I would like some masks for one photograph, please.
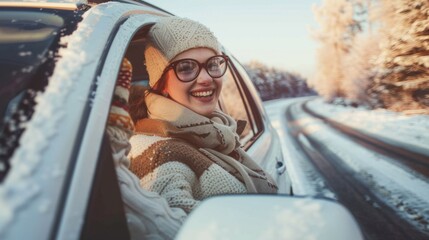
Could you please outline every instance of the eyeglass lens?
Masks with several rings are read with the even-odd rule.
[[[219,78],[225,73],[227,65],[226,64],[226,59],[222,56],[216,56],[209,58],[205,64],[201,64],[197,61],[192,59],[187,59],[179,60],[176,65],[174,69],[179,80],[187,82],[195,79],[201,71],[201,67],[204,67],[209,75],[214,78]]]

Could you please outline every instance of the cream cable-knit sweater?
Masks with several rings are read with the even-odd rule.
[[[225,194],[247,193],[245,185],[232,175],[219,166],[211,161],[197,149],[184,141],[167,137],[153,136],[139,134],[133,136],[130,140],[132,148],[128,156],[131,162],[130,168],[140,179],[141,186],[148,190],[156,192],[165,198],[171,207],[176,207],[184,210],[189,213],[193,208],[199,204],[199,201],[210,196]]]

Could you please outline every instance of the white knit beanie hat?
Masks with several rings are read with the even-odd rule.
[[[147,71],[149,74],[149,84],[152,88],[161,77],[165,68],[167,67],[171,60],[175,58],[179,54],[185,51],[193,48],[204,47],[214,50],[219,55],[221,52],[220,46],[214,34],[205,26],[195,21],[188,19],[175,16],[162,18],[150,29],[149,38],[145,50],[145,60]]]

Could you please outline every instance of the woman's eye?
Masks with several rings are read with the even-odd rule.
[[[209,69],[216,69],[221,67],[221,65],[225,63],[225,60],[221,58],[215,58],[210,61],[209,61],[207,65]]]
[[[176,70],[177,72],[181,72],[185,73],[187,72],[191,72],[195,70],[196,64],[191,62],[183,62],[178,64]]]
[[[208,68],[212,70],[220,68],[221,63],[218,61],[214,61],[212,62],[211,62],[208,64]]]

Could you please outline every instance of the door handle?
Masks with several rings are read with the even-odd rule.
[[[286,168],[285,164],[281,161],[277,161],[276,166],[276,168],[278,175],[282,175],[286,170]]]

